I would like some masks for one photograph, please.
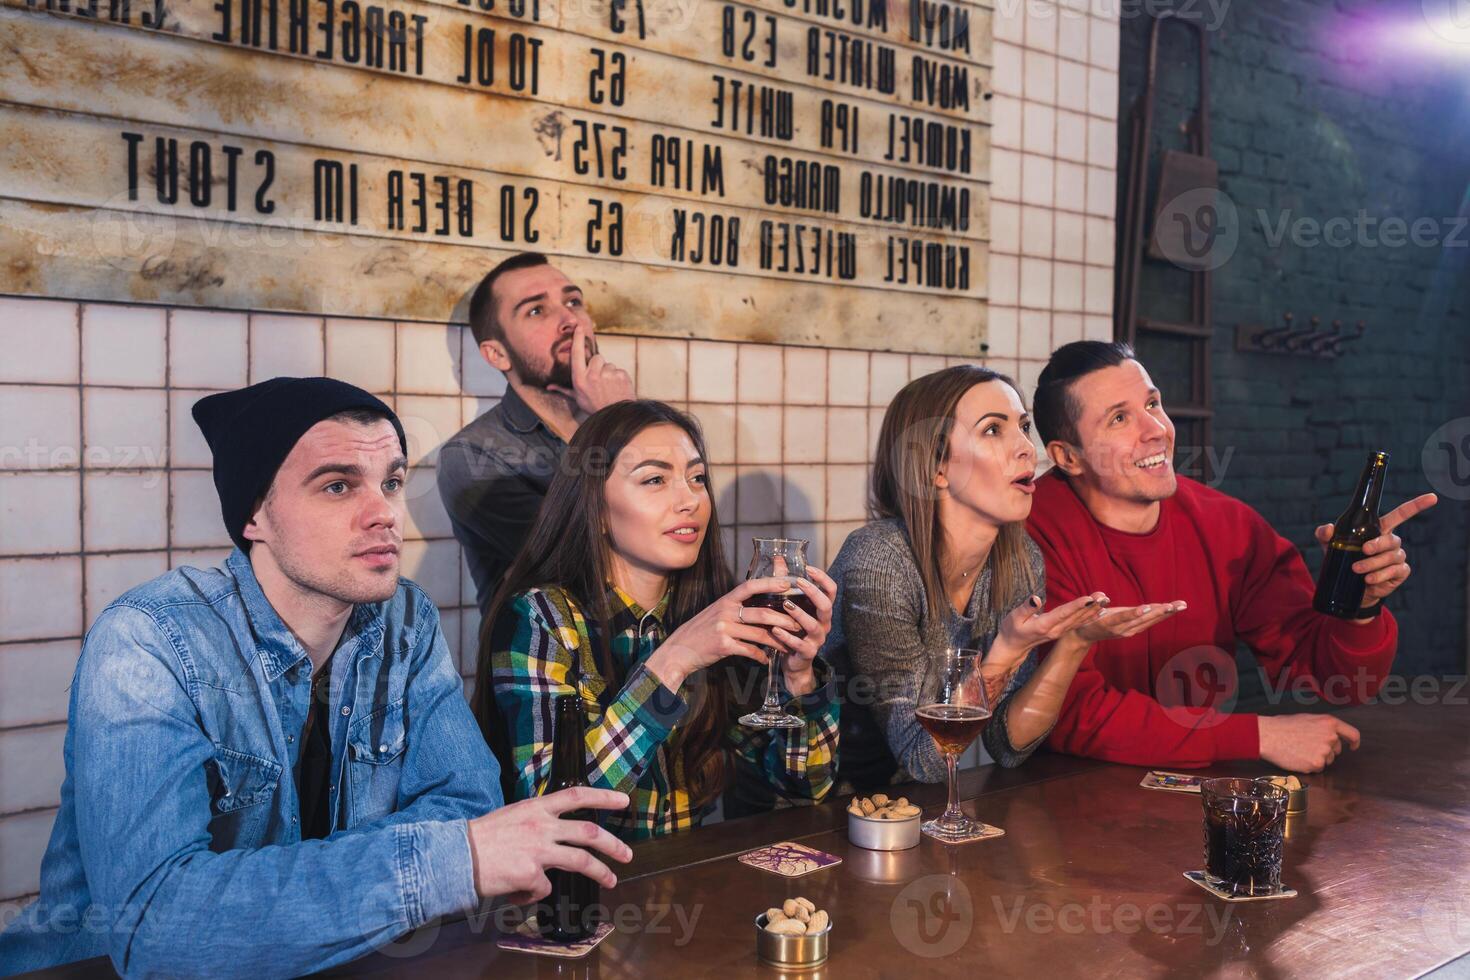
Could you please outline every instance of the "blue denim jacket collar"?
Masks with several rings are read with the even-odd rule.
[[[236,547],[224,562],[236,579],[247,615],[258,642],[258,654],[266,680],[273,683],[308,656],[304,648],[277,613],[264,593],[255,575],[249,557]],[[344,649],[350,643],[357,642],[357,658],[375,655],[381,652],[381,638],[384,630],[383,603],[369,603],[355,606],[336,649]]]

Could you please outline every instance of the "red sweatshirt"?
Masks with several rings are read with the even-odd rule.
[[[1318,614],[1311,606],[1315,583],[1297,549],[1245,503],[1180,476],[1177,493],[1162,502],[1159,522],[1151,533],[1134,534],[1107,528],[1094,519],[1066,480],[1054,472],[1038,480],[1028,530],[1045,555],[1048,608],[1093,591],[1105,591],[1114,607],[1183,600],[1189,608],[1136,636],[1096,644],[1084,659],[1048,741],[1055,750],[1127,764],[1201,767],[1218,761],[1259,758],[1257,714],[1229,714],[1238,686],[1233,654],[1238,640],[1247,643],[1261,662],[1272,690],[1315,694],[1320,710],[1363,700],[1376,692],[1394,659],[1397,625],[1386,609],[1371,623],[1359,624]]]

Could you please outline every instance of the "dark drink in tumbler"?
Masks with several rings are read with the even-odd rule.
[[[1352,565],[1364,557],[1362,546],[1380,535],[1378,514],[1389,457],[1388,453],[1379,451],[1371,455],[1361,476],[1355,493],[1347,508],[1337,520],[1332,538],[1328,545],[1314,598],[1314,607],[1318,612],[1350,620],[1359,617],[1366,585],[1364,576],[1352,570]]]
[[[1224,778],[1205,780],[1200,787],[1204,814],[1206,874],[1212,884],[1237,896],[1257,896],[1279,893],[1288,791],[1263,779]]]
[[[785,614],[784,602],[789,600],[810,616],[815,617],[815,604],[811,597],[797,588],[784,593],[759,593],[746,598],[742,604],[747,608],[764,608]],[[805,638],[805,630],[799,627],[793,633],[799,638]]]
[[[546,870],[552,891],[536,907],[537,921],[541,935],[560,941],[576,941],[591,936],[599,924],[595,921],[600,899],[600,885],[582,874],[556,868]],[[585,717],[579,695],[559,695],[554,702],[553,752],[551,777],[546,789],[547,793],[588,784],[586,773]],[[594,820],[595,816],[591,810],[580,810],[564,814],[563,819]]]
[[[916,718],[920,724],[933,738],[941,754],[958,755],[964,752],[981,733],[990,717],[990,711],[978,707],[937,703],[921,706],[916,713]]]

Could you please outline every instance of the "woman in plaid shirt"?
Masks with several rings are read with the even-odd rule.
[[[795,580],[816,606],[812,617],[788,601],[783,612],[741,606],[751,594],[788,591],[785,578],[755,579],[730,588],[699,427],[692,418],[658,401],[624,401],[589,416],[572,440],[528,539],[497,593],[482,631],[474,706],[484,734],[501,760],[507,800],[540,794],[550,774],[553,699],[576,691],[587,711],[588,782],[629,793],[631,808],[607,818],[607,827],[626,841],[651,838],[697,826],[734,780],[763,783],[773,795],[793,803],[819,803],[832,789],[837,758],[838,707],[829,667],[816,656],[830,629],[835,582],[819,569],[808,568],[814,582]],[[785,652],[779,679],[804,727],[768,731],[745,729],[734,719],[760,695],[764,644]]]

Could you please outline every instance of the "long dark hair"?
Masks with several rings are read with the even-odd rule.
[[[636,400],[616,403],[591,415],[578,428],[554,477],[528,538],[505,575],[482,622],[473,707],[483,735],[502,763],[502,784],[509,800],[515,780],[508,733],[495,701],[491,656],[497,645],[509,643],[515,623],[503,614],[512,597],[535,587],[559,587],[587,616],[599,668],[610,692],[619,691],[626,679],[613,660],[609,639],[611,563],[607,527],[606,483],[621,452],[643,429],[662,424],[676,425],[690,437],[701,459],[708,457],[697,420],[660,401]],[[682,763],[694,805],[711,803],[724,789],[731,771],[725,739],[735,687],[729,671],[719,668],[703,671],[705,687],[681,725]],[[670,633],[733,587],[723,550],[712,485],[706,481],[711,511],[703,542],[694,565],[672,573],[664,625]]]
[[[946,458],[957,404],[974,385],[997,380],[1020,392],[1009,376],[975,365],[957,365],[914,379],[895,396],[885,413],[877,444],[869,509],[873,519],[898,518],[906,529],[925,591],[929,618],[942,622],[949,601],[942,582],[943,537],[934,480]],[[991,568],[991,611],[1003,617],[1018,591],[1035,589],[1026,552],[1024,524],[1017,522],[1002,525],[987,560]]]

